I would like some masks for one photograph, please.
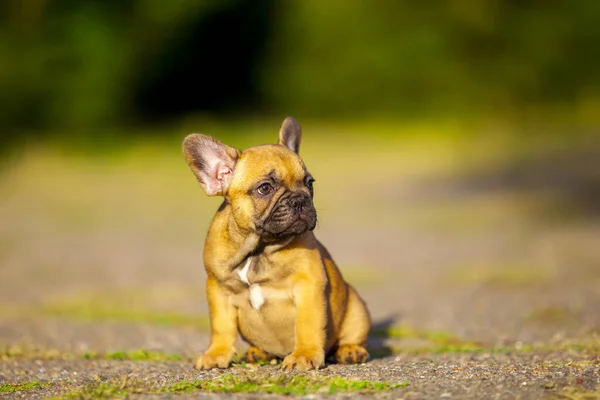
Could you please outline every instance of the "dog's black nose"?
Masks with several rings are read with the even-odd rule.
[[[290,200],[291,205],[295,210],[296,212],[301,213],[303,210],[305,204],[305,200],[304,197],[296,197]]]

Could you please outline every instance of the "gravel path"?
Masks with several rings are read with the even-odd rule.
[[[408,381],[411,385],[388,392],[361,396],[365,398],[496,398],[500,399],[521,398],[553,398],[565,392],[565,387],[574,388],[581,392],[592,392],[600,382],[600,360],[597,355],[539,353],[535,354],[493,354],[483,353],[474,355],[458,354],[428,355],[401,355],[375,360],[363,365],[353,366],[330,365],[317,373],[311,373],[323,377],[341,377],[352,379],[395,382],[400,383]],[[98,381],[111,382],[122,382],[129,379],[131,387],[137,381],[141,382],[141,387],[162,387],[181,381],[193,381],[201,379],[213,379],[224,374],[250,376],[254,379],[265,379],[282,373],[277,366],[249,368],[236,367],[227,371],[201,372],[191,370],[189,362],[141,362],[102,360],[84,360],[20,361],[12,360],[4,363],[0,377],[11,382],[38,380],[52,382],[50,386],[22,394],[27,398],[42,398],[56,395],[65,390],[93,384]],[[325,398],[324,394],[315,394],[309,398]],[[339,397],[348,397],[346,393]]]

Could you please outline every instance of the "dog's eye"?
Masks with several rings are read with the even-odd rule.
[[[312,178],[308,178],[306,182],[306,185],[311,193],[313,193],[313,184],[315,180]]]
[[[268,195],[273,189],[273,187],[268,183],[264,183],[260,185],[257,190],[260,195]]]

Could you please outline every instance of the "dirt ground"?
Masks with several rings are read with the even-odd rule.
[[[346,381],[388,382],[390,386],[325,393],[330,383],[299,393],[308,397],[513,399],[518,398],[600,398],[600,151],[594,146],[484,162],[479,147],[465,153],[420,141],[410,147],[384,151],[381,143],[365,150],[357,146],[335,155],[316,145],[307,149],[305,159],[316,180],[316,203],[320,221],[316,233],[370,307],[375,327],[369,345],[373,358],[364,365],[344,366],[330,364],[321,371],[300,375],[314,382],[340,378]],[[35,151],[25,154],[2,175],[0,218],[0,398],[184,397],[229,398],[275,398],[286,394],[266,394],[272,386],[260,385],[257,393],[247,393],[247,382],[269,382],[284,375],[276,365],[259,366],[239,364],[228,370],[204,372],[192,370],[192,359],[208,345],[202,245],[209,218],[219,201],[206,198],[177,154],[168,156],[149,150],[115,160],[71,158]],[[223,382],[218,379],[238,379],[230,393],[209,393],[199,384],[188,391],[172,386],[182,382]],[[416,147],[425,156],[411,156]]]

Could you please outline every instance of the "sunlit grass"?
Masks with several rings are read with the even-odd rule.
[[[181,381],[173,384],[160,386],[153,382],[131,378],[95,383],[66,393],[56,398],[67,399],[117,398],[128,397],[138,394],[175,394],[203,392],[214,393],[258,393],[288,395],[305,395],[315,393],[329,394],[344,393],[369,394],[392,391],[410,385],[405,381],[397,383],[347,379],[339,377],[330,378],[314,376],[280,376],[276,377],[226,374],[212,379],[203,379],[192,381]]]
[[[501,288],[527,287],[529,286],[547,284],[553,282],[556,278],[554,271],[548,268],[544,268],[536,265],[529,265],[525,264],[519,265],[512,264],[482,265],[475,264],[471,266],[466,266],[454,268],[448,273],[448,280],[455,284],[478,284]]]
[[[538,324],[557,325],[559,326],[578,322],[581,317],[581,311],[577,308],[570,308],[558,306],[548,306],[535,309],[531,311],[524,317],[524,321],[529,323]]]
[[[114,322],[147,324],[161,326],[193,327],[197,329],[206,329],[210,326],[207,314],[196,314],[173,311],[163,311],[150,308],[150,298],[155,297],[155,301],[164,298],[159,291],[132,289],[127,291],[114,291],[100,292],[85,296],[68,296],[61,299],[56,299],[39,306],[28,306],[5,308],[0,308],[0,316],[9,317],[42,317],[59,318],[83,322]],[[181,288],[183,299],[190,295],[185,288]],[[190,301],[196,300],[190,296]]]
[[[202,329],[207,329],[209,325],[208,317],[204,315],[197,316],[174,312],[165,312],[134,310],[129,310],[107,305],[91,305],[73,304],[71,305],[56,305],[45,307],[40,311],[39,315],[71,319],[86,322],[114,322],[137,323],[149,324],[161,326],[185,326],[196,327]],[[33,314],[37,313],[33,310]]]

